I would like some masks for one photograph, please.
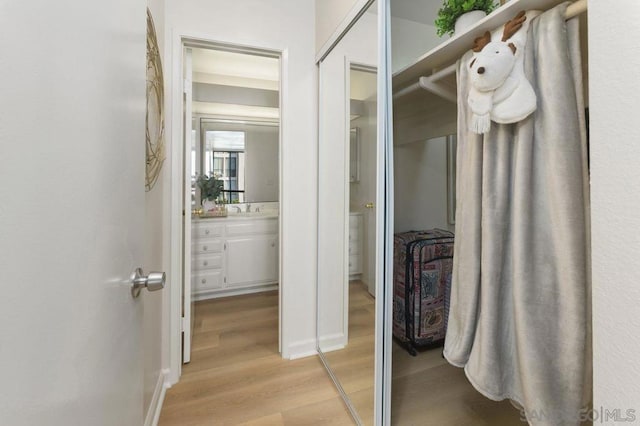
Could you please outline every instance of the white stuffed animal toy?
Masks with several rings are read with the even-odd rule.
[[[470,89],[468,97],[468,104],[472,112],[472,116],[469,125],[469,130],[478,134],[489,132],[492,120],[498,123],[513,123],[524,119],[536,109],[536,95],[531,85],[524,74],[524,59],[523,54],[526,43],[526,35],[528,26],[527,15],[523,10],[514,18],[505,24],[500,40],[492,41],[492,35],[488,31],[481,37],[475,39],[473,49],[474,53],[469,63],[469,69]],[[500,37],[499,31],[493,37]]]

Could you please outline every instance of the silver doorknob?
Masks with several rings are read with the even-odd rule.
[[[146,287],[150,291],[162,290],[165,286],[166,274],[163,272],[150,272],[149,275],[145,276],[141,268],[137,268],[131,275],[131,293],[134,298],[138,297],[143,287]]]

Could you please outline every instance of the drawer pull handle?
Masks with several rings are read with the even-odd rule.
[[[203,264],[204,266],[208,266],[208,261],[204,261]]]
[[[208,235],[210,234],[210,230],[208,228],[206,231],[205,229],[205,234]]]
[[[206,251],[208,250],[208,246],[204,245],[206,246],[203,246],[203,250]]]
[[[201,281],[202,284],[206,284],[206,279],[203,278]]]
[[[275,247],[275,243],[271,243],[271,247]]]

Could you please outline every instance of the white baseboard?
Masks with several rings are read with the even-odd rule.
[[[319,345],[323,353],[325,353],[337,350],[344,349],[347,343],[346,337],[344,333],[337,333],[320,337],[319,341]]]
[[[166,379],[169,374],[169,370],[165,369],[160,371],[153,395],[144,420],[144,426],[156,426],[158,423],[167,387]]]
[[[303,341],[292,343],[294,344],[289,345],[288,355],[288,359],[292,360],[306,357],[315,355],[317,354],[316,339],[309,339]]]
[[[277,290],[279,285],[277,284],[259,284],[254,287],[239,289],[218,290],[214,290],[204,291],[192,294],[192,300],[195,301],[217,298],[233,296],[249,294]]]

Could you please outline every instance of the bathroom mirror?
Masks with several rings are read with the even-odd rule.
[[[319,64],[320,91],[319,96],[319,139],[318,280],[317,332],[319,353],[347,404],[357,424],[374,425],[375,349],[376,235],[377,153],[378,149],[377,126],[377,16],[370,6]]]
[[[201,161],[200,170],[207,175],[213,174],[220,177],[224,183],[223,198],[231,203],[272,202],[278,202],[278,146],[279,140],[278,123],[269,121],[224,120],[200,117],[200,155]]]

